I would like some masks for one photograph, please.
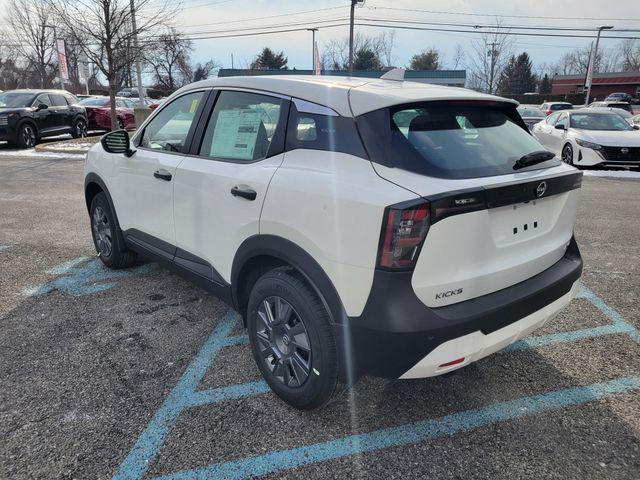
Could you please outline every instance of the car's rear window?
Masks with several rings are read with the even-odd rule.
[[[568,110],[573,109],[573,105],[569,104],[551,104],[551,108],[549,108],[553,111]]]
[[[468,178],[513,173],[514,163],[524,155],[545,149],[524,129],[514,107],[499,108],[487,106],[439,105],[424,104],[407,105],[371,112],[358,118],[358,125],[371,160],[386,165],[440,178]],[[526,168],[539,169],[558,164],[558,160],[551,160]]]
[[[617,108],[629,111],[630,113],[632,110],[630,104],[626,103],[610,103],[609,102],[608,107],[613,108]]]

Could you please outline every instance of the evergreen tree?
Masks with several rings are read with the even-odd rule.
[[[251,65],[251,69],[261,69],[286,70],[288,61],[282,52],[276,54],[274,51],[267,47],[265,47],[260,54],[257,55]]]
[[[353,66],[354,70],[382,70],[382,63],[380,59],[376,53],[372,49],[366,48],[362,48],[357,50],[354,56]]]
[[[429,49],[414,55],[411,59],[410,65],[410,69],[415,70],[438,70],[440,67],[440,55],[438,51],[434,49]]]
[[[539,85],[538,93],[543,94],[550,94],[552,89],[552,83],[547,74],[545,74],[543,78],[540,80]]]
[[[521,94],[535,91],[537,81],[535,76],[532,72],[532,63],[528,54],[524,52],[516,57],[512,56],[502,73],[498,83],[498,91],[502,94]]]

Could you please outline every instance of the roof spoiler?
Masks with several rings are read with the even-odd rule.
[[[401,68],[393,68],[381,76],[380,79],[382,80],[397,81],[402,82],[406,79],[404,78],[405,74],[405,69]]]

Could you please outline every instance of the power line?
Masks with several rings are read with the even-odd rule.
[[[387,10],[413,12],[448,15],[457,15],[483,17],[506,18],[527,18],[551,20],[582,20],[605,21],[640,21],[640,19],[620,18],[586,17],[562,17],[544,16],[522,15],[511,15],[493,14],[485,13],[481,14],[477,13],[441,11],[420,9],[413,9],[396,7],[370,6],[364,7],[370,9]]]

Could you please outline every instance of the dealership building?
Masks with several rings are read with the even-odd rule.
[[[459,87],[464,87],[466,80],[466,70],[405,70],[405,80],[417,82]],[[313,75],[313,70],[297,70],[293,69],[285,70],[222,69],[218,71],[218,77],[240,76],[261,75]],[[373,78],[378,78],[383,75],[386,71],[377,71],[367,70],[365,71],[354,71],[352,75],[356,77]],[[323,70],[321,75],[336,76],[347,76],[348,72],[344,70]]]
[[[615,72],[597,73],[593,76],[591,91],[591,100],[597,99],[601,100],[610,94],[618,92],[626,93],[636,96],[640,96],[640,71],[634,72]],[[585,75],[555,75],[552,80],[552,94],[560,94],[583,93],[585,90]]]

